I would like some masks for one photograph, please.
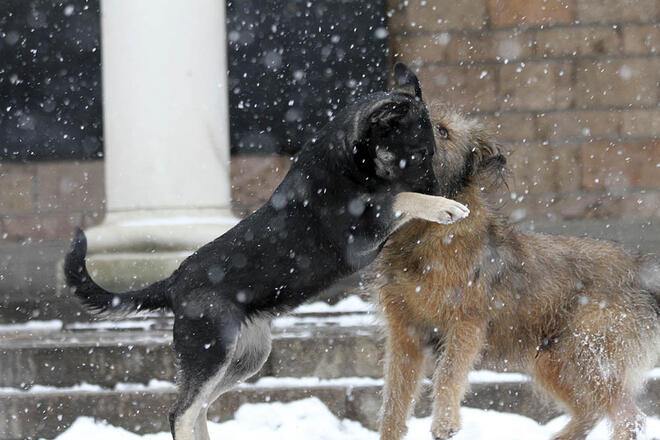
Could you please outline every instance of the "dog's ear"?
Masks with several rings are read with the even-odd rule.
[[[395,92],[407,94],[422,100],[422,93],[418,78],[404,63],[397,62],[394,67],[394,74],[396,85],[393,90]]]
[[[474,173],[479,176],[481,185],[485,187],[495,187],[500,184],[505,183],[508,171],[506,156],[502,146],[496,142],[489,136],[477,137],[476,143],[472,151],[474,167]]]
[[[385,98],[378,101],[357,116],[351,136],[355,161],[364,174],[370,176],[377,175],[384,178],[390,178],[393,173],[393,167],[394,155],[386,150],[377,148],[380,138],[385,138],[395,130],[400,120],[407,116],[411,109],[412,102],[408,101],[396,102],[389,98]]]
[[[354,121],[347,137],[349,144],[355,146],[367,136],[377,134],[384,134],[391,130],[401,119],[407,115],[411,108],[411,102],[401,101],[396,103],[393,99],[387,98],[383,98],[373,103],[368,107],[357,112],[354,116]]]
[[[410,103],[405,101],[401,102],[394,102],[388,99],[385,99],[380,101],[370,108],[367,113],[368,114],[367,119],[369,124],[374,127],[385,128],[391,128],[394,124],[405,116],[410,110]]]

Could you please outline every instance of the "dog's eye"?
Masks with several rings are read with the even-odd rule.
[[[449,134],[447,129],[443,126],[442,125],[438,125],[437,128],[439,136],[443,139],[447,139],[449,138]]]

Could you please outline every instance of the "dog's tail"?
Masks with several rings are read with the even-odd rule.
[[[113,293],[104,289],[92,280],[86,268],[85,259],[87,251],[87,241],[84,232],[78,228],[65,259],[64,270],[68,287],[83,303],[93,313],[106,313],[110,314],[121,313],[127,313],[167,308],[171,309],[171,302],[167,290],[168,279],[157,282],[142,289],[123,293]]]

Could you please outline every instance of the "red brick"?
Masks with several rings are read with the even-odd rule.
[[[635,137],[660,137],[660,109],[647,109],[643,110],[633,110],[622,112],[622,134],[626,136]]]
[[[617,30],[610,27],[599,27],[554,28],[537,31],[537,51],[538,55],[545,57],[578,56],[591,56],[614,55],[622,53],[623,46],[620,35]]]
[[[646,142],[596,142],[583,145],[582,150],[583,175],[582,186],[586,189],[603,189],[617,191],[630,188],[657,188],[660,181],[660,140],[651,140]]]
[[[621,209],[620,213],[621,217],[638,218],[647,218],[660,217],[660,191],[646,191],[642,192],[634,192],[621,197]]]
[[[660,209],[658,192],[649,192],[631,191],[624,194],[619,194],[611,192],[602,192],[588,195],[587,198],[593,198],[594,200],[585,212],[584,218],[616,219],[619,218],[650,218],[660,216]]]
[[[510,29],[492,32],[453,33],[445,32],[432,35],[402,36],[397,36],[391,39],[392,48],[395,59],[416,65],[438,62],[485,61],[492,61],[504,59],[514,60],[532,56],[534,34],[530,32],[515,32]]]
[[[37,164],[37,209],[41,212],[84,211],[100,210],[104,209],[104,165],[102,161],[86,161],[82,162],[46,162]]]
[[[423,66],[419,72],[419,77],[425,97],[428,101],[435,99],[450,103],[465,111],[490,111],[496,109],[495,84],[495,72],[492,66],[475,65],[458,67],[452,66],[431,66]]]
[[[419,36],[397,36],[390,39],[391,49],[394,60],[401,61],[413,66],[420,66],[427,63],[432,63],[442,61],[454,61],[450,55],[450,47],[453,43],[453,36],[447,33],[431,36],[427,35]]]
[[[634,55],[635,54],[657,54],[660,50],[660,25],[656,24],[650,24],[648,25],[627,25],[623,26],[623,44],[626,54]]]
[[[621,130],[621,112],[608,110],[600,111],[582,111],[568,111],[554,112],[539,114],[536,120],[536,135],[538,139],[547,140],[554,142],[571,141],[582,138],[593,138],[614,137],[618,136]]]
[[[513,29],[498,30],[493,33],[493,52],[498,60],[507,61],[513,61],[526,58],[533,56],[534,49],[536,42],[536,33],[532,31],[522,31],[518,28]]]
[[[602,195],[594,193],[590,194],[575,194],[565,195],[561,197],[557,197],[553,200],[552,211],[555,217],[561,219],[596,218],[611,217],[612,213],[603,209],[602,204]],[[618,211],[616,208],[614,212]],[[611,205],[607,208],[611,208]]]
[[[660,191],[633,191],[622,195],[613,195],[606,192],[597,192],[557,195],[541,195],[531,194],[518,201],[511,201],[504,206],[503,213],[509,215],[513,221],[540,219],[563,220],[592,218],[601,220],[625,218],[660,218]]]
[[[20,164],[0,163],[0,215],[5,214],[19,214],[32,212],[34,208],[34,179],[35,169],[33,165]]]
[[[34,241],[47,240],[60,240],[69,238],[76,227],[82,225],[82,215],[78,213],[60,214],[34,215],[6,216],[2,220],[4,230],[7,235],[7,240],[23,240],[30,239]]]
[[[468,35],[456,34],[440,34],[436,40],[440,42],[444,42],[447,35],[451,35],[451,39],[447,47],[447,60],[456,62],[465,61],[486,61],[494,59],[495,54],[494,47],[494,40],[492,35],[485,33]]]
[[[530,193],[547,193],[555,190],[554,173],[554,167],[549,157],[549,152],[547,147],[536,145],[514,147],[511,154],[508,159],[508,165],[512,173],[510,188],[515,196],[521,196]]]
[[[555,167],[555,178],[556,186],[555,188],[558,193],[571,193],[579,190],[581,182],[582,166],[579,149],[572,145],[556,146],[551,150],[550,156],[551,160]]]
[[[633,105],[657,105],[658,99],[658,81],[660,81],[660,58],[632,58],[601,61],[580,61],[577,66],[577,81],[575,89],[576,104],[580,107],[595,107]]]
[[[635,0],[631,1],[613,0],[576,0],[576,19],[583,23],[591,23],[637,21],[653,21],[657,19],[660,11],[660,3],[656,0]]]
[[[499,99],[503,109],[544,110],[551,109],[564,109],[570,107],[572,94],[571,87],[571,65],[567,62],[521,62],[501,66],[499,78],[500,82],[500,94]]]
[[[234,155],[231,159],[231,167],[232,203],[235,210],[242,216],[257,208],[268,200],[273,191],[279,184],[290,167],[290,159],[284,156],[272,155]]]
[[[524,195],[538,193],[561,193],[577,191],[580,185],[580,163],[576,148],[572,146],[555,146],[535,144],[513,148],[513,152],[508,159],[509,166],[513,174],[511,189],[518,195]]]
[[[516,222],[523,220],[540,219],[551,219],[557,217],[554,208],[557,198],[556,196],[541,194],[529,194],[522,196],[518,196],[514,198],[508,194],[503,198],[504,202],[501,210],[504,215],[510,216],[511,221]]]
[[[574,0],[488,0],[488,9],[491,20],[491,24],[495,27],[526,25],[543,25],[563,23],[569,23],[573,20],[574,8]]]
[[[566,195],[562,197],[557,197],[554,201],[552,209],[557,218],[566,219],[591,218],[596,218],[600,219],[613,218],[620,216],[621,209],[618,198],[614,198],[602,193],[590,193],[586,194],[580,194]]]
[[[433,31],[476,29],[484,28],[486,21],[486,9],[484,0],[464,0],[460,1],[450,0],[407,0],[393,3],[393,12],[389,24],[391,30],[395,33],[414,30]]]
[[[483,117],[484,122],[495,131],[497,138],[502,141],[520,141],[533,139],[535,135],[535,129],[534,122],[535,116],[531,113],[519,113],[503,113],[492,116],[491,115]]]

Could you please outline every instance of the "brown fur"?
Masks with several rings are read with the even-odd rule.
[[[644,420],[632,398],[643,383],[644,371],[653,366],[657,358],[660,329],[657,313],[659,263],[648,257],[635,257],[613,242],[524,232],[506,224],[487,203],[485,193],[502,179],[506,161],[488,131],[479,124],[443,106],[432,106],[432,120],[448,129],[449,139],[437,138],[436,173],[446,177],[447,194],[470,208],[469,218],[448,226],[414,220],[392,236],[373,268],[381,274],[378,297],[386,321],[387,351],[381,434],[383,440],[401,439],[406,431],[405,423],[421,377],[425,349],[431,346],[436,357],[432,434],[437,439],[450,438],[460,427],[458,409],[466,389],[468,371],[479,361],[489,368],[523,371],[533,377],[538,385],[567,409],[572,419],[555,439],[583,439],[601,417],[608,416],[613,424],[613,439],[634,439]]]

